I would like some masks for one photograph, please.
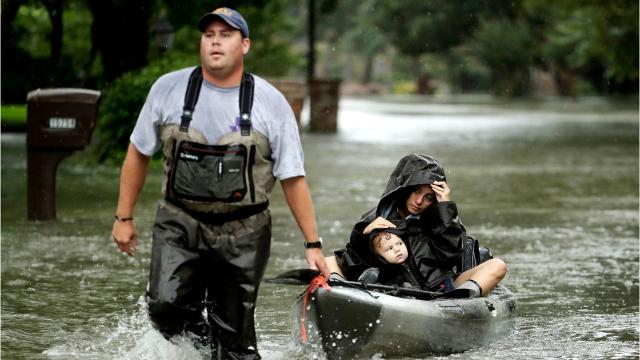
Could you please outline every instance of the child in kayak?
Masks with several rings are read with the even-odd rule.
[[[409,250],[401,237],[405,226],[401,223],[396,223],[396,227],[381,229],[374,229],[370,234],[370,248],[375,266],[363,272],[358,280],[370,283],[376,283],[404,287],[420,287],[419,282],[409,266],[407,260],[409,257]]]
[[[420,275],[414,272],[415,267],[409,258],[409,251],[404,241],[401,237],[404,230],[404,223],[393,221],[394,227],[373,229],[370,235],[370,244],[371,250],[378,260],[378,267],[368,269],[360,276],[359,280],[369,283],[378,283],[384,285],[388,285],[408,288],[412,287],[421,288],[419,281]],[[477,288],[477,283],[472,282],[470,283],[463,283],[457,288],[468,289],[472,297],[480,296],[481,295]],[[455,286],[452,280],[440,287],[439,292],[448,292],[454,290]]]

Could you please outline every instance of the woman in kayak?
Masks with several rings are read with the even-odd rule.
[[[369,237],[374,230],[396,228],[395,222],[402,221],[405,225],[402,238],[409,250],[406,268],[421,289],[432,291],[447,291],[456,288],[466,288],[471,290],[475,296],[487,295],[507,273],[506,263],[498,259],[491,259],[461,273],[461,260],[467,237],[466,230],[458,217],[457,206],[450,198],[451,191],[446,181],[444,169],[436,159],[429,156],[412,154],[404,157],[399,161],[390,177],[385,190],[377,206],[364,214],[359,222],[355,225],[346,248],[335,251],[335,258],[328,258],[330,268],[350,280],[357,280],[365,270],[379,264],[371,251]]]

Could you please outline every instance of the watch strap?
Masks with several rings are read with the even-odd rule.
[[[310,242],[306,242],[304,243],[304,247],[305,249],[318,248],[322,248],[322,238],[318,238],[318,240],[316,241]]]

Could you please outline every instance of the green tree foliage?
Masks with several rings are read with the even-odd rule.
[[[375,58],[380,56],[393,66],[392,77],[381,80],[420,79],[427,75],[448,83],[461,91],[485,89],[486,85],[500,87],[493,92],[502,93],[509,88],[518,89],[521,85],[505,86],[494,80],[487,80],[487,74],[500,74],[515,55],[521,68],[538,68],[554,73],[562,94],[576,94],[576,82],[583,84],[585,78],[597,93],[636,93],[638,80],[638,1],[567,0],[560,2],[548,0],[465,0],[446,2],[431,0],[368,0],[356,1],[316,0],[319,65],[323,75],[371,80]],[[176,42],[171,54],[188,57],[197,52],[198,35],[195,24],[202,14],[219,6],[237,7],[246,17],[251,27],[253,46],[247,61],[249,70],[269,76],[298,75],[302,72],[307,51],[306,24],[309,3],[290,0],[220,0],[209,2],[202,0],[2,0],[2,84],[3,102],[22,102],[28,91],[38,87],[87,87],[99,89],[124,72],[139,68],[161,56],[152,46],[149,50],[150,28],[162,9],[176,28]],[[516,55],[506,49],[522,48],[522,41],[531,41],[523,54]],[[494,24],[505,24],[510,30],[500,35]],[[526,76],[501,76],[522,82]],[[495,57],[504,57],[506,64]]]
[[[434,0],[390,1],[379,0],[375,4],[376,14],[376,23],[387,37],[392,45],[403,55],[413,59],[413,70],[417,80],[418,93],[424,93],[430,91],[428,83],[429,76],[425,68],[422,56],[426,54],[438,54],[444,59],[448,59],[449,53],[457,46],[463,43],[472,34],[478,23],[478,17],[482,9],[482,1],[466,0],[443,2]]]
[[[102,60],[104,81],[109,82],[117,78],[125,72],[141,68],[147,64],[147,56],[149,40],[150,19],[155,7],[155,0],[113,0],[109,1],[99,0],[86,0],[93,17],[93,22],[91,34],[91,40],[93,47],[92,56],[99,52]]]
[[[384,1],[380,0],[375,5],[377,16],[377,24],[388,36],[393,45],[403,54],[416,57],[429,52],[436,53],[446,52],[465,41],[475,28],[478,21],[478,15],[482,8],[482,2],[471,0],[449,1],[445,2],[433,0],[394,1]]]
[[[292,1],[288,0],[254,1],[240,0],[234,1],[174,0],[165,0],[164,2],[169,20],[184,35],[183,39],[190,42],[186,50],[183,46],[184,42],[177,42],[173,51],[177,52],[192,51],[194,45],[197,53],[200,34],[196,26],[199,19],[203,14],[222,6],[227,6],[235,9],[242,13],[249,26],[252,45],[246,61],[247,70],[260,74],[270,76],[279,76],[299,71],[305,63],[301,53],[296,53],[292,45],[299,33],[296,29],[296,19],[290,10]]]
[[[567,1],[553,8],[553,19],[546,34],[547,39],[543,53],[549,57],[549,61],[581,74],[591,81],[595,88],[601,91],[637,91],[638,77],[638,1],[621,0],[608,2],[596,1]],[[542,4],[529,5],[534,11]]]
[[[321,19],[327,54],[322,58],[334,73],[351,74],[344,67],[353,67],[353,58],[358,56],[369,57],[370,48],[379,54],[390,54],[389,47],[395,48],[394,71],[404,73],[412,72],[412,77],[420,82],[425,75],[447,81],[454,90],[489,89],[494,93],[510,96],[526,95],[531,87],[529,76],[532,69],[540,69],[553,73],[561,95],[576,95],[576,82],[586,79],[598,93],[621,92],[638,93],[638,3],[630,0],[607,2],[594,0],[557,2],[549,0],[516,0],[508,2],[493,0],[441,2],[416,0],[394,1],[372,0],[357,2],[339,2],[335,15]],[[335,43],[343,43],[338,49],[351,54],[341,54],[336,49]],[[388,44],[378,47],[378,38]],[[394,78],[407,78],[397,73]]]
[[[375,56],[383,52],[388,44],[386,40],[376,26],[374,22],[373,11],[373,6],[374,0],[368,0],[360,3],[356,10],[357,16],[352,17],[351,26],[355,31],[347,32],[346,39],[350,49],[359,48],[358,52],[365,60],[365,67],[362,77],[362,81],[366,83],[372,80],[373,63]],[[343,12],[339,12],[337,16],[342,16]]]
[[[100,162],[121,162],[129,142],[129,137],[134,127],[139,113],[143,105],[151,85],[162,75],[175,69],[194,65],[192,59],[168,56],[142,69],[132,71],[125,74],[114,81],[103,91],[98,121],[96,125],[96,142],[93,146],[92,151]]]
[[[299,75],[303,70],[305,62],[303,53],[295,49],[292,45],[299,34],[296,30],[295,25],[298,20],[289,10],[290,1],[284,0],[272,0],[265,3],[262,7],[254,6],[240,9],[248,22],[250,27],[252,44],[251,49],[246,59],[246,66],[249,71],[266,76]]]
[[[56,80],[51,76],[56,72],[50,61],[51,45],[49,40],[51,31],[51,25],[46,8],[41,4],[22,3],[15,0],[2,0],[2,81],[1,85],[2,91],[2,101],[11,103],[24,102],[28,91],[34,88],[49,86]],[[28,79],[24,74],[29,74]]]
[[[149,19],[157,0],[117,0],[109,1],[87,0],[2,0],[2,67],[3,79],[2,84],[3,102],[24,101],[27,91],[42,87],[91,87],[98,88],[103,84],[116,78],[124,72],[145,66],[147,61]]]
[[[519,96],[527,94],[529,89],[529,73],[536,47],[534,39],[529,27],[523,20],[496,19],[498,20],[482,20],[470,43],[470,47],[475,55],[490,69],[492,80],[492,90],[496,95],[511,96]]]
[[[356,2],[343,2],[324,1],[319,4],[318,24],[318,40],[331,45],[318,50],[322,50],[319,57],[325,65],[323,72],[327,77],[340,77],[346,69],[353,67],[359,68],[355,76],[365,83],[371,81],[373,74],[373,64],[377,55],[384,54],[389,47],[388,40],[376,23],[376,0],[365,0]]]

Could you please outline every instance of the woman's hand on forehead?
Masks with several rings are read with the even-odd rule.
[[[436,198],[438,202],[446,201],[450,201],[451,190],[446,182],[442,181],[434,181],[431,185],[431,187],[435,193],[436,194]]]

